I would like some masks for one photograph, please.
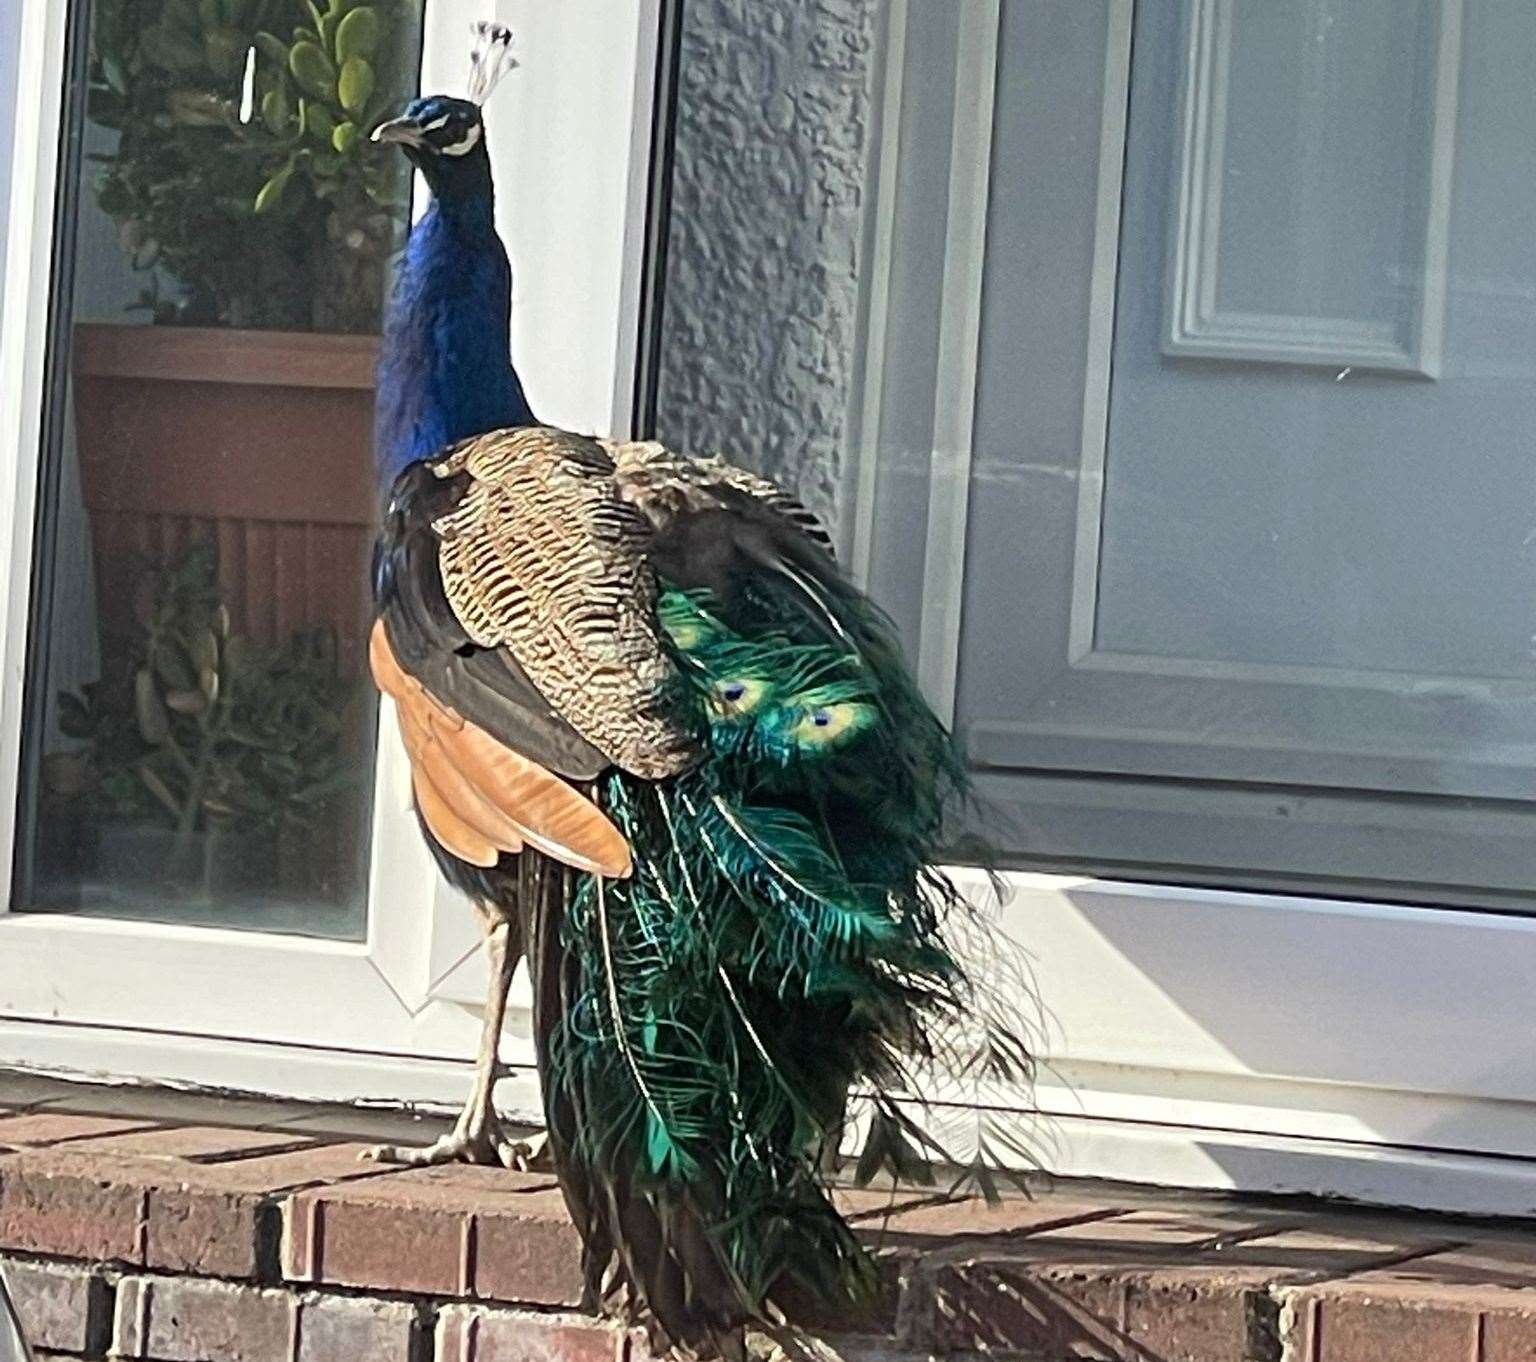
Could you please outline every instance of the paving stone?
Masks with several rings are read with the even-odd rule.
[[[1085,1252],[1094,1257],[1107,1253],[1162,1257],[1197,1252],[1218,1245],[1237,1243],[1274,1233],[1295,1223],[1295,1217],[1255,1210],[1251,1211],[1196,1208],[1134,1208],[1110,1215],[1095,1214],[1085,1206],[1086,1213],[1065,1224],[1043,1226],[1030,1232],[1031,1242],[1045,1251],[1070,1257]],[[1028,1203],[1048,1216],[1051,1202]]]
[[[28,1072],[14,1071],[0,1071],[0,1111],[20,1111],[36,1107],[43,1103],[63,1099],[78,1089],[79,1085],[60,1079]]]
[[[1514,1290],[1536,1289],[1536,1246],[1516,1242],[1484,1241],[1417,1257],[1355,1278],[1361,1284],[1389,1283],[1406,1286],[1421,1284]]]
[[[118,1283],[112,1346],[112,1355],[137,1362],[291,1362],[296,1346],[298,1301],[291,1292],[189,1278],[127,1277]]]
[[[199,1163],[215,1163],[240,1158],[276,1154],[314,1146],[318,1141],[311,1136],[203,1125],[195,1125],[143,1130],[71,1141],[71,1152],[114,1156],[173,1159]]]
[[[312,1135],[395,1144],[410,1147],[430,1145],[438,1136],[451,1130],[454,1118],[419,1112],[378,1110],[331,1106],[314,1106],[293,1112],[273,1125],[275,1129]]]
[[[109,1135],[148,1131],[157,1127],[145,1119],[71,1114],[44,1110],[0,1118],[0,1147],[15,1149],[44,1147]]]
[[[105,1350],[109,1325],[110,1289],[102,1272],[82,1265],[35,1262],[0,1256],[0,1264],[23,1324],[27,1339],[35,1348],[60,1350],[80,1354]]]
[[[436,1341],[436,1362],[618,1362],[624,1356],[624,1333],[581,1319],[454,1305],[439,1312]]]
[[[410,1303],[312,1294],[302,1298],[298,1328],[297,1362],[410,1362],[415,1353],[420,1321],[419,1313]]]
[[[956,1239],[1033,1235],[1084,1222],[1096,1223],[1128,1214],[1123,1208],[1105,1204],[1046,1198],[1033,1201],[1016,1200],[990,1205],[981,1197],[911,1203],[882,1219],[871,1213],[861,1218],[860,1229],[866,1239],[874,1237],[893,1245],[926,1246],[938,1241],[953,1243]]]
[[[1430,1253],[1440,1245],[1424,1236],[1423,1226],[1352,1230],[1347,1220],[1320,1219],[1315,1226],[1311,1224],[1286,1229],[1210,1249],[1204,1260],[1232,1267],[1260,1267],[1269,1270],[1278,1282],[1299,1281],[1317,1277],[1333,1277],[1362,1273],[1403,1258]]]
[[[65,1083],[48,1099],[47,1108],[53,1111],[151,1119],[160,1124],[204,1125],[255,1128],[278,1121],[292,1112],[297,1104],[278,1100],[230,1096],[222,1094],[175,1091],[143,1085],[101,1085]]]

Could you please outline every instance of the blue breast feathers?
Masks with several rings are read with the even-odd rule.
[[[431,457],[453,442],[500,428],[535,422],[510,357],[511,269],[505,249],[495,231],[491,202],[487,200],[433,204],[411,232],[387,315],[379,366],[375,422],[377,470],[382,488],[388,489],[402,470],[414,462]]]

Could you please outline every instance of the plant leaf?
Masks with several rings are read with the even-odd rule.
[[[347,59],[341,69],[337,88],[340,100],[344,108],[353,115],[359,115],[365,106],[373,91],[376,79],[373,68],[364,58],[355,56]]]

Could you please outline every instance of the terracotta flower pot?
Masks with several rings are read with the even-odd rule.
[[[103,626],[110,633],[129,625],[132,586],[146,562],[164,561],[192,537],[213,537],[219,548],[219,582],[236,629],[262,642],[282,642],[296,629],[325,626],[335,629],[343,667],[361,664],[368,616],[367,567],[376,509],[371,453],[371,418],[378,339],[371,337],[83,323],[75,328],[73,362],[80,471],[90,523]]]

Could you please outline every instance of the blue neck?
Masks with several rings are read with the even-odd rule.
[[[492,430],[536,422],[510,359],[511,270],[507,254],[495,230],[492,200],[488,192],[469,198],[436,199],[412,230],[387,312],[379,363],[375,413],[375,444],[378,475],[385,490],[409,464],[433,456],[453,442]]]

